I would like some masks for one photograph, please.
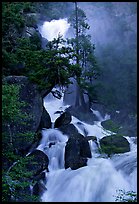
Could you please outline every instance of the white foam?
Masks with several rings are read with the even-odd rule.
[[[64,39],[65,37],[65,36],[70,26],[69,22],[68,24],[66,17],[65,19],[53,20],[49,22],[48,21],[44,22],[44,23],[39,29],[40,34],[41,32],[42,37],[46,38],[47,40],[51,41],[55,38],[57,38],[59,34],[63,36]]]

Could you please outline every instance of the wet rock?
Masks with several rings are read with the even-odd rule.
[[[69,168],[69,167],[73,170],[74,170],[87,165],[87,158],[91,158],[91,152],[89,144],[87,140],[82,135],[78,133],[73,136],[72,136],[69,138],[65,147],[65,168]]]
[[[57,111],[53,114],[62,114],[64,112],[62,111]]]
[[[33,195],[37,196],[41,196],[44,192],[45,191],[48,189],[46,188],[44,183],[41,181],[37,182],[33,187],[33,193],[32,191]]]
[[[95,136],[88,136],[84,138],[88,139],[87,140],[87,141],[91,140],[95,142],[97,142],[97,137]]]
[[[71,78],[70,79],[70,83],[65,91],[63,101],[65,105],[71,105],[73,107],[83,107],[81,108],[87,111],[89,109],[90,105],[89,99],[88,95],[83,92],[83,91],[79,86],[76,80],[77,79]]]
[[[68,111],[65,111],[64,113],[59,116],[56,120],[54,124],[54,128],[57,128],[64,125],[68,125],[71,121],[72,120],[71,115]]]
[[[85,127],[83,123],[79,122],[77,122],[77,124],[83,132],[86,137],[88,134],[88,132]]]
[[[71,115],[77,118],[82,121],[86,122],[92,125],[94,124],[95,123],[93,122],[98,120],[95,114],[92,114],[94,113],[90,110],[84,109],[82,106],[76,107],[71,106],[67,108],[66,111],[70,112]]]
[[[106,153],[109,156],[113,154],[120,153],[124,153],[130,151],[130,145],[128,141],[125,137],[121,136],[115,134],[115,135],[108,136],[104,137],[101,139],[100,140],[100,145],[102,152]]]
[[[51,128],[52,124],[50,115],[49,114],[45,108],[43,106],[43,110],[41,118],[40,124],[38,128],[38,130],[40,130],[44,128],[48,128],[47,129]]]
[[[61,132],[69,137],[74,136],[76,134],[78,134],[78,131],[76,127],[72,124],[67,124],[69,125],[63,125],[58,128]]]
[[[29,161],[27,165],[27,169],[32,171],[34,172],[33,174],[33,178],[41,173],[43,173],[41,172],[45,170],[49,171],[48,168],[49,161],[48,157],[45,153],[41,151],[36,149],[36,150],[33,151],[28,155]]]
[[[60,91],[56,90],[53,91],[53,89],[51,92],[55,98],[61,99],[62,95]]]

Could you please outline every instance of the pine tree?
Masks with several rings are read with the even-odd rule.
[[[93,90],[92,89],[92,85],[95,78],[96,80],[100,73],[99,70],[99,66],[98,66],[94,51],[95,51],[95,46],[91,41],[91,36],[87,34],[87,30],[88,31],[90,27],[88,23],[87,24],[87,19],[86,15],[84,11],[78,7],[77,2],[73,2],[75,3],[75,9],[68,20],[68,21],[71,25],[73,28],[75,32],[75,38],[70,39],[69,41],[72,45],[74,50],[75,50],[75,61],[78,66],[81,67],[81,72],[80,77],[77,78],[78,82],[84,88]]]

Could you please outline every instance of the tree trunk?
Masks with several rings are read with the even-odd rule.
[[[75,6],[76,20],[76,63],[79,64],[79,43],[78,30],[78,13],[77,2],[75,2]]]

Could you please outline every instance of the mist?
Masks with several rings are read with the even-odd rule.
[[[102,72],[100,77],[95,83],[100,85],[100,88],[97,89],[98,93],[98,97],[101,102],[109,105],[109,101],[111,101],[111,105],[114,109],[114,104],[117,103],[119,108],[125,109],[130,112],[131,111],[136,112],[136,105],[137,75],[137,4],[134,2],[79,2],[78,5],[85,13],[87,17],[90,28],[88,32],[91,36],[92,41],[95,45],[95,54],[98,60],[99,65]]]
[[[106,46],[111,43],[116,45],[120,41],[124,39],[121,44],[120,47],[124,46],[125,44],[130,45],[133,41],[135,42],[136,41],[137,29],[137,22],[136,7],[136,3],[134,2],[96,2],[86,2],[79,2],[79,6],[86,14],[90,28],[89,33],[92,37],[92,41],[96,44],[96,51],[99,46]]]
[[[90,27],[87,34],[91,35],[91,41],[95,46],[95,54],[101,73],[99,78],[93,82],[96,87],[97,96],[97,100],[101,103],[113,108],[116,104],[116,108],[124,108],[136,112],[136,90],[137,82],[136,78],[137,72],[137,6],[136,2],[77,2],[78,7],[82,9],[85,13],[87,18],[87,22]],[[50,3],[51,8],[48,10],[57,15],[55,17],[48,20],[47,21],[48,17],[43,15],[43,19],[45,19],[41,25],[41,31],[42,37],[52,40],[52,38],[58,36],[58,32],[62,34],[64,38],[68,38],[75,37],[75,32],[73,29],[66,21],[70,16],[75,9],[74,2],[67,2],[62,4],[62,2],[58,2],[56,3]],[[62,12],[54,12],[56,8],[57,10]]]

